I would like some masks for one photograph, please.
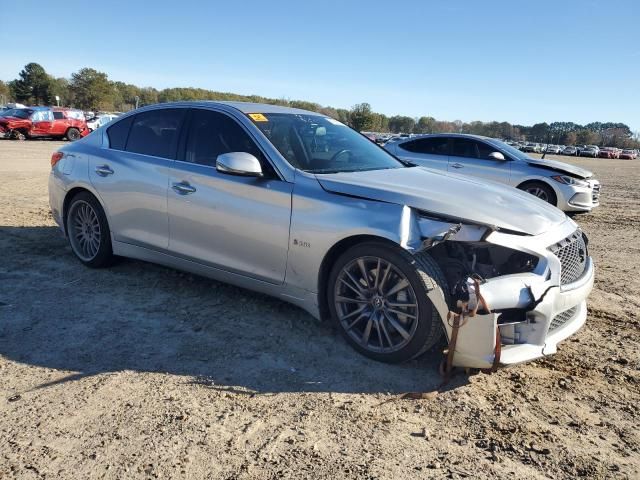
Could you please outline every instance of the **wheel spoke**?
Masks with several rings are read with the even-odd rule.
[[[343,316],[339,319],[344,320],[345,320],[353,316],[362,312],[366,307],[366,305],[362,305],[362,306],[353,311],[348,314]]]
[[[349,283],[343,278],[341,278],[340,281],[358,295],[358,297],[362,298],[363,294],[362,291],[355,287]]]
[[[362,277],[365,281],[366,285],[367,288],[371,288],[368,272],[367,273],[366,267],[362,258],[359,258],[357,261],[358,266],[360,270]]]
[[[412,319],[415,319],[416,317],[415,315],[402,311],[390,308],[387,308],[387,312],[396,314],[397,315],[401,315],[406,316]]]
[[[93,237],[92,242],[92,253],[93,255],[97,254],[97,253],[99,249],[99,239],[95,237]]]
[[[366,317],[366,313],[365,312],[361,312],[359,316],[352,322],[346,327],[347,332],[348,331],[352,329],[364,318]]]
[[[373,322],[373,317],[374,313],[372,312],[368,319],[368,321],[361,338],[361,343],[365,346],[367,346],[371,331]]]
[[[398,302],[387,302],[387,305],[391,307],[408,308],[417,308],[417,304],[416,303]]]
[[[385,297],[389,297],[394,295],[395,294],[408,287],[409,283],[407,279],[402,277],[401,276],[401,280],[390,290],[385,294]]]
[[[335,301],[341,303],[356,303],[360,304],[365,303],[369,303],[369,300],[365,299],[353,298],[342,296],[336,296]]]
[[[378,289],[379,293],[382,293],[385,284],[391,270],[391,263],[387,264],[387,267],[380,282],[378,286]]]
[[[384,315],[379,321],[380,328],[382,331],[390,347],[393,347],[393,343],[387,330],[385,324],[384,319]]]
[[[385,312],[385,317],[392,327],[406,340],[408,340],[411,336],[396,320]]]
[[[379,282],[380,278],[381,260],[382,259],[378,258],[375,273],[374,283],[373,288],[377,290]]]
[[[384,347],[383,342],[383,338],[380,326],[380,320],[378,316],[374,319],[374,326],[375,326],[378,338],[378,342],[381,349],[385,348]]]
[[[362,297],[364,292],[364,290],[361,285],[359,281],[348,271],[345,268],[344,272],[351,281],[357,290],[357,293],[358,291],[360,297]]]

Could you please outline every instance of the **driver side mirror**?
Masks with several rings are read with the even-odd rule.
[[[245,152],[228,152],[217,156],[216,163],[216,170],[219,172],[233,175],[253,177],[261,177],[264,175],[259,160],[252,154]]]
[[[505,161],[506,159],[504,155],[500,152],[496,152],[498,151],[494,152],[493,152],[488,155],[488,159],[491,159],[499,161]]]

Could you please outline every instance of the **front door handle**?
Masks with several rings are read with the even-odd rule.
[[[112,175],[114,172],[109,166],[105,164],[106,165],[101,165],[96,167],[95,172],[99,175],[103,177],[105,177],[109,175]]]
[[[174,183],[171,188],[179,194],[184,195],[190,194],[196,192],[196,188],[192,186],[187,182],[180,182],[178,183]]]
[[[454,163],[451,165],[453,168],[460,169],[458,168],[462,168],[465,166],[459,163]]]

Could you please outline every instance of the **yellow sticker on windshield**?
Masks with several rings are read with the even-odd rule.
[[[268,122],[268,119],[261,113],[249,113],[248,115],[253,121],[258,122]]]

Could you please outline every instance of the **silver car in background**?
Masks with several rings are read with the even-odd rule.
[[[587,212],[599,205],[600,182],[593,178],[592,172],[566,163],[544,159],[535,159],[497,139],[465,134],[433,134],[387,144],[385,148],[399,158],[432,169],[457,173],[481,180],[487,180],[506,184],[527,192],[567,212]]]
[[[458,339],[454,364],[482,368],[493,365],[498,330],[502,348],[500,363],[510,365],[554,353],[558,343],[578,330],[587,319],[586,299],[594,282],[594,267],[587,251],[587,239],[575,223],[559,210],[513,188],[413,166],[399,160],[363,136],[334,119],[308,111],[259,104],[223,102],[183,102],[146,107],[126,114],[81,140],[65,146],[52,156],[49,194],[52,213],[79,261],[89,267],[107,267],[117,254],[162,264],[269,294],[302,307],[317,318],[331,318],[347,340],[358,351],[376,360],[396,362],[415,358],[452,331],[446,320],[451,304],[451,288],[472,273],[482,278],[482,293],[491,308],[466,324]]]

